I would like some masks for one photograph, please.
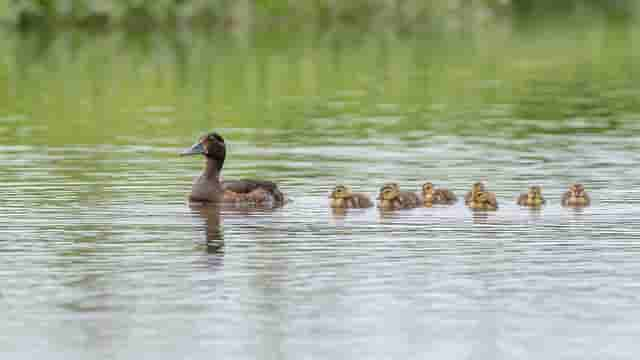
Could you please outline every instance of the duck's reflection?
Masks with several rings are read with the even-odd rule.
[[[204,220],[205,245],[207,253],[214,254],[222,254],[224,251],[224,239],[221,225],[222,225],[219,206],[214,204],[203,205],[195,204],[191,204],[190,207],[192,213],[196,214]]]

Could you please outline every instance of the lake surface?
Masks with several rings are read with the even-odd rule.
[[[338,34],[304,34],[253,38],[185,33],[130,38],[121,34],[3,34],[0,39],[0,243],[0,354],[6,359],[57,359],[194,358],[275,359],[325,358],[410,359],[634,359],[640,330],[640,113],[639,49],[631,45],[639,29],[594,24],[555,32],[491,29],[479,34],[462,33],[413,36]],[[224,178],[259,177],[276,181],[294,201],[279,209],[191,208],[185,200],[203,160],[176,156],[202,133],[214,129],[226,136],[228,147]],[[471,212],[463,204],[383,213],[374,208],[337,214],[327,208],[327,194],[337,182],[372,195],[387,180],[416,191],[426,179],[463,195],[474,181],[484,180],[502,205],[497,212]],[[579,210],[560,207],[560,195],[572,181],[583,182],[594,200],[591,207]],[[531,184],[541,184],[549,204],[538,211],[519,208],[514,199]]]

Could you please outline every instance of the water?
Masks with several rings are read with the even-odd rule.
[[[117,34],[90,36],[62,33],[52,39],[4,37],[0,77],[0,297],[0,351],[4,358],[27,359],[42,356],[52,359],[131,358],[144,354],[150,358],[328,358],[631,359],[638,350],[640,283],[640,167],[638,84],[633,70],[638,54],[617,31],[597,27],[589,33],[568,32],[553,41],[542,35],[503,34],[487,34],[486,48],[468,51],[477,39],[430,39],[321,37],[310,44],[295,37],[286,45],[266,38],[247,46],[242,39],[188,37],[174,43],[161,38],[125,39]],[[226,137],[229,148],[224,177],[259,177],[275,180],[294,201],[281,209],[190,208],[185,199],[203,161],[176,156],[201,133],[214,128]],[[485,180],[502,205],[497,212],[472,212],[461,205],[381,213],[375,208],[338,214],[328,209],[326,195],[337,182],[373,195],[384,181],[395,181],[415,191],[427,179],[463,195],[475,180]],[[559,206],[561,193],[574,181],[583,182],[595,202],[581,211]],[[542,185],[549,204],[539,211],[516,207],[515,197],[533,183]],[[636,29],[622,31],[629,39]]]

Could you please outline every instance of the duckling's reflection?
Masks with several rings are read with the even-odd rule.
[[[406,218],[406,212],[402,210],[387,209],[383,208],[378,208],[379,220],[383,222],[385,222],[388,220],[399,219]]]
[[[488,224],[490,210],[473,209],[469,209],[471,210],[472,218],[473,223],[478,224]]]
[[[542,207],[529,207],[529,214],[531,219],[537,221],[538,221],[542,219]]]
[[[205,239],[206,251],[211,254],[223,254],[224,250],[224,242],[221,224],[220,207],[214,204],[202,205],[194,204],[190,204],[190,208],[192,213],[196,214],[204,220]]]
[[[348,209],[342,208],[330,208],[332,217],[336,220],[344,220],[346,217],[348,213]]]

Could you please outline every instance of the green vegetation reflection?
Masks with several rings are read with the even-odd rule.
[[[146,33],[134,36],[123,31],[99,35],[71,32],[5,34],[0,40],[0,49],[5,55],[0,62],[0,135],[8,144],[46,142],[50,145],[101,143],[144,143],[149,139],[170,144],[210,128],[239,128],[262,129],[254,141],[270,141],[282,135],[289,144],[323,142],[339,133],[354,138],[364,138],[372,130],[399,134],[426,131],[452,135],[493,134],[497,131],[508,136],[526,136],[531,132],[598,132],[617,128],[629,115],[640,112],[636,74],[638,51],[629,40],[639,35],[637,26],[624,22],[585,29],[572,27],[556,29],[554,38],[500,26],[481,33],[452,32],[438,35],[362,34],[355,32],[256,33],[249,36],[195,32]],[[576,118],[584,124],[576,129]]]

